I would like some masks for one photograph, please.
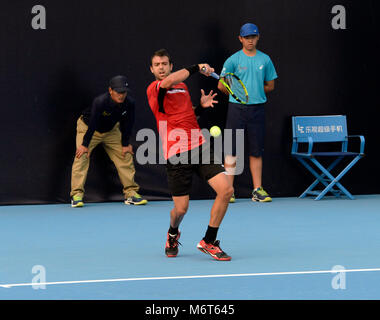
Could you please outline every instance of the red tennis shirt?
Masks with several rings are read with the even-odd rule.
[[[158,93],[162,81],[156,80],[149,85],[147,92],[148,101],[151,109],[156,119],[158,131],[162,142],[165,160],[177,154],[185,152],[193,149],[201,145],[206,141],[201,132],[193,109],[190,95],[187,86],[183,82],[173,86],[167,90],[163,103],[165,113],[159,112]]]

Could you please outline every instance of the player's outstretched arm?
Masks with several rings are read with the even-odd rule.
[[[184,81],[192,74],[196,72],[199,72],[206,76],[209,76],[213,71],[214,73],[214,69],[212,68],[207,64],[197,64],[195,65],[181,69],[168,75],[161,83],[160,87],[169,89],[168,88],[172,87],[172,86]]]

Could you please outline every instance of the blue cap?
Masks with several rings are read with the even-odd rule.
[[[247,23],[243,25],[240,30],[240,36],[245,37],[251,35],[259,35],[259,31],[257,26],[255,24],[249,23]]]

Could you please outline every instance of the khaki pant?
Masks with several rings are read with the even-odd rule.
[[[105,150],[117,169],[120,180],[123,186],[123,191],[125,198],[132,196],[139,190],[138,184],[134,181],[135,169],[133,161],[133,156],[127,152],[123,158],[122,154],[121,133],[119,127],[119,123],[117,123],[111,131],[103,133],[95,131],[88,147],[90,154],[96,146],[101,143]],[[90,160],[85,153],[79,159],[75,156],[72,168],[71,191],[70,196],[78,195],[83,197],[85,191],[84,186],[86,181]],[[77,122],[77,127],[76,144],[77,148],[82,144],[84,136],[88,128],[80,116]]]

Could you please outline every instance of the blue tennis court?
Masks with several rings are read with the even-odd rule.
[[[272,203],[254,203],[248,199],[239,199],[230,206],[218,236],[221,241],[221,246],[233,259],[229,262],[220,262],[197,250],[196,245],[203,235],[209,219],[212,200],[193,200],[182,224],[180,254],[175,258],[168,258],[163,254],[172,201],[152,201],[146,206],[126,206],[122,202],[102,203],[87,203],[85,207],[73,209],[68,205],[0,206],[0,237],[2,245],[0,249],[0,300],[16,299],[125,300],[186,300],[190,299],[243,300],[268,299],[272,300],[293,299],[380,299],[379,287],[380,283],[380,195],[362,195],[353,200],[326,198],[321,201],[293,198],[275,198]]]

